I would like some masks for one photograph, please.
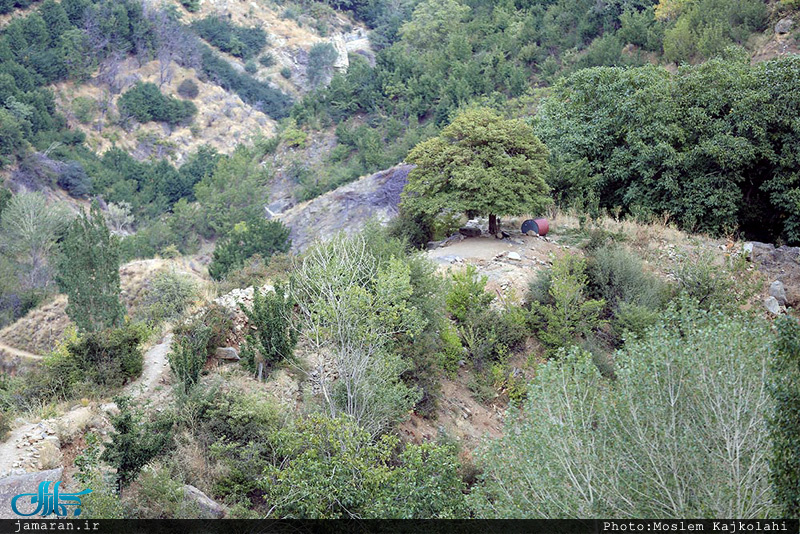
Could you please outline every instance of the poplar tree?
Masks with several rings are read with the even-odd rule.
[[[784,317],[778,321],[778,341],[772,363],[772,380],[770,384],[770,390],[774,403],[770,424],[772,447],[770,470],[778,515],[786,518],[800,518],[800,326],[794,318]]]
[[[107,227],[97,202],[93,202],[89,215],[83,213],[70,224],[63,241],[62,248],[57,267],[57,280],[60,290],[68,296],[67,314],[81,332],[95,332],[106,328],[120,326],[123,322],[125,311],[120,299],[120,286],[119,265],[120,259],[118,238],[111,233]]]

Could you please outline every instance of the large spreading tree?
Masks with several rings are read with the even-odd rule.
[[[491,109],[477,108],[464,111],[436,137],[419,144],[409,154],[407,161],[417,166],[409,175],[408,182],[403,194],[403,207],[416,216],[432,218],[445,210],[489,215],[489,233],[498,233],[497,217],[538,213],[550,203],[549,190],[544,178],[548,168],[548,154],[544,144],[535,136],[531,127],[522,120],[506,120]]]

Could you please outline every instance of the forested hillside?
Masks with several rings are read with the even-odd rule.
[[[20,493],[40,480],[60,480],[69,488],[92,487],[81,517],[108,518],[797,518],[800,514],[800,327],[795,311],[800,295],[800,6],[795,0],[327,0],[224,2],[220,0],[0,0],[0,455],[0,495]]]

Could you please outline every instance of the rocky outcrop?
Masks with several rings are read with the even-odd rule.
[[[791,32],[794,26],[794,22],[792,18],[786,16],[777,22],[774,28],[775,33],[781,35]]]
[[[413,167],[409,165],[398,165],[390,169],[366,176],[311,200],[297,205],[276,217],[290,228],[293,250],[302,251],[317,239],[324,240],[340,232],[350,234],[361,230],[367,221],[374,219],[385,224],[397,215],[401,192],[405,186],[408,174]]]
[[[225,508],[221,505],[209,497],[197,488],[191,485],[184,485],[184,504],[197,509],[200,518],[215,519],[221,519],[225,514]]]
[[[219,347],[215,349],[214,357],[220,360],[233,361],[239,361],[240,357],[238,352],[235,348],[231,347]]]
[[[775,301],[765,302],[765,306],[772,314],[777,310],[776,306],[781,307],[785,306],[796,307],[800,304],[800,247],[781,246],[776,248],[773,244],[757,242],[746,242],[743,247],[744,252],[748,254],[748,258],[757,265],[759,270],[770,276],[773,280],[769,289],[770,298]]]

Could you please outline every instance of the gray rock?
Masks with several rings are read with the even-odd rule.
[[[240,359],[238,352],[235,348],[231,347],[219,347],[215,349],[215,357],[222,360],[239,361]]]
[[[287,198],[282,198],[273,202],[266,207],[268,211],[274,215],[280,214],[293,206],[291,199]]]
[[[14,496],[25,493],[35,493],[40,483],[44,481],[50,481],[54,483],[62,478],[63,472],[63,468],[59,468],[10,476],[0,479],[0,503],[4,503],[0,508],[0,519],[19,519],[10,506],[10,501]],[[31,513],[33,509],[27,510],[31,505],[29,500],[25,503],[21,498],[19,506],[21,511]],[[22,510],[23,505],[28,506]]]
[[[776,315],[780,315],[783,311],[783,309],[776,298],[771,296],[764,300],[764,306],[771,314]]]
[[[199,510],[201,516],[206,518],[215,519],[221,519],[225,514],[225,508],[221,505],[210,498],[197,488],[191,485],[184,485],[184,503],[195,505]]]
[[[510,252],[509,252],[507,256],[509,260],[519,261],[522,259],[519,253],[512,251]]]
[[[480,228],[474,227],[463,227],[459,229],[459,233],[467,237],[479,237],[482,233]]]
[[[776,280],[769,286],[769,295],[775,298],[779,304],[779,305],[784,306],[787,304],[787,299],[786,290],[784,284],[780,280]]]
[[[792,31],[794,22],[792,18],[786,17],[778,21],[778,22],[775,26],[774,30],[776,34],[786,34]]]

